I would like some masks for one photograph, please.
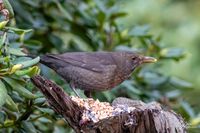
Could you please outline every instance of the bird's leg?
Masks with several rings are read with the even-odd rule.
[[[80,97],[76,90],[75,91],[75,87],[73,83],[71,82],[69,83],[70,87],[75,94],[80,98]]]
[[[85,97],[92,98],[92,94],[91,91],[84,91],[84,94],[87,96]]]

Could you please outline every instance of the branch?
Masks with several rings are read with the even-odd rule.
[[[159,104],[155,102],[150,103],[146,104],[140,101],[136,101],[125,98],[117,98],[113,101],[112,105],[106,102],[100,102],[96,100],[90,98],[86,99],[79,98],[73,96],[71,97],[67,94],[59,87],[53,82],[42,77],[38,75],[32,78],[32,81],[45,96],[49,104],[57,113],[62,115],[72,128],[78,133],[84,132],[87,133],[108,133],[106,132],[124,133],[128,132],[135,133],[177,133],[175,132],[182,133],[186,133],[186,125],[183,120],[181,116],[178,115],[174,112],[170,110],[163,110]]]

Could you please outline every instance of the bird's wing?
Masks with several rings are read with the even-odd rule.
[[[69,53],[57,55],[51,55],[51,57],[55,58],[64,62],[73,66],[79,67],[85,69],[96,72],[100,73],[103,72],[104,68],[109,65],[114,65],[112,57],[111,58],[110,54],[102,53],[87,53],[77,52],[75,53]]]

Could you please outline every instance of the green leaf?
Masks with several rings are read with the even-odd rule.
[[[0,30],[4,28],[9,21],[7,20],[5,21],[0,22]]]
[[[2,37],[1,35],[0,38],[0,50],[5,42],[7,34],[5,32]]]
[[[17,92],[13,92],[9,95],[12,99],[12,100],[16,102],[17,103],[22,103],[24,101],[23,97],[21,97]]]
[[[21,2],[16,0],[10,0],[11,5],[12,5],[15,10],[15,11],[18,15],[19,17],[23,19],[24,22],[22,23],[26,22],[25,23],[29,24],[33,24],[34,22],[34,21],[33,17],[31,13],[27,11],[27,8],[23,6],[22,1]],[[31,9],[30,6],[29,9]],[[33,8],[36,9],[38,8]]]
[[[32,59],[25,57],[26,58],[23,57],[19,57],[21,58],[17,58],[14,62],[15,65],[21,65],[22,66],[21,69],[24,69],[32,66],[37,64],[38,62],[39,64],[40,58],[41,57],[37,57],[33,59]],[[19,72],[19,75],[23,75],[23,73],[26,73],[26,70]],[[37,71],[37,69],[36,68],[32,69],[35,71]],[[32,71],[31,69],[28,71]]]
[[[0,124],[3,124],[6,119],[6,113],[5,113],[2,111],[0,111]]]
[[[179,59],[184,57],[185,56],[185,52],[184,49],[180,48],[171,48],[167,49],[162,49],[160,53],[161,57],[164,58],[171,58],[176,60],[180,60]]]
[[[22,121],[21,123],[21,127],[26,131],[24,132],[31,133],[36,133],[37,132],[34,126],[31,122],[26,121]]]
[[[198,126],[200,123],[200,115],[197,116],[190,121],[190,125],[193,127],[194,126]],[[196,133],[198,133],[197,131]],[[199,130],[198,129],[198,131],[199,131]]]
[[[13,31],[15,33],[20,35],[23,34],[30,32],[34,31],[31,29],[26,30],[22,29],[21,29],[10,27],[6,27],[6,29]]]
[[[64,9],[60,3],[61,2],[57,2],[57,0],[54,0],[54,1],[61,12],[69,21],[72,21],[73,20],[71,14],[70,16],[70,12],[69,14],[66,9]]]
[[[187,89],[193,88],[193,85],[190,83],[184,80],[180,79],[176,77],[171,77],[170,79],[170,83],[175,86],[177,87],[184,88],[189,88]]]
[[[145,82],[151,85],[157,86],[163,84],[164,82],[165,84],[168,79],[168,77],[166,77],[157,73],[149,72],[142,72],[138,75],[143,78]]]
[[[31,93],[31,92],[21,85],[15,80],[7,77],[3,77],[3,78],[12,88],[14,90],[20,94],[18,95],[20,95],[28,99],[34,99],[37,97],[35,95]]]
[[[181,105],[183,108],[191,118],[194,118],[195,117],[195,113],[191,106],[190,105],[190,104],[184,101],[183,102],[182,100]]]
[[[150,35],[147,35],[148,31],[149,31],[150,27],[149,25],[145,25],[143,26],[138,26],[134,27],[130,30],[128,34],[131,36],[140,37],[145,37]]]
[[[18,56],[26,56],[26,54],[22,52],[22,49],[20,48],[13,48],[9,47],[8,49],[10,54]]]
[[[3,82],[0,80],[0,108],[3,104],[4,106],[5,101],[6,103],[7,95],[7,91],[5,86]]]
[[[10,57],[9,56],[5,56],[7,57],[0,58],[0,63],[9,62],[10,61]],[[2,70],[1,68],[0,72]]]
[[[128,14],[124,12],[117,12],[119,13],[115,13],[110,16],[111,19],[114,19],[126,16]]]
[[[36,40],[27,40],[24,42],[26,47],[30,49],[37,50],[39,50],[43,47],[41,42]]]
[[[51,121],[50,119],[43,117],[42,117],[37,120],[43,123],[52,123],[52,119]]]
[[[27,0],[22,2],[26,3],[29,7],[30,6],[36,8],[40,5],[40,1],[37,1]]]
[[[27,69],[21,70],[16,71],[15,73],[16,75],[21,76],[27,75],[31,77],[35,75],[39,74],[39,70],[38,66],[34,66],[32,67]]]
[[[168,98],[176,98],[180,96],[181,95],[181,91],[179,90],[173,90],[168,92],[164,95]]]
[[[107,9],[106,11],[106,7],[104,3],[102,2],[104,1],[98,0],[94,0],[97,7],[98,7],[100,11],[106,13]]]
[[[44,104],[46,102],[46,98],[38,98],[34,100],[34,104],[39,105]]]
[[[36,57],[36,58],[26,61],[20,62],[22,63],[19,62],[18,64],[22,64],[23,65],[22,68],[23,69],[34,65],[38,63],[39,63],[40,59],[40,57]]]
[[[135,94],[138,94],[139,95],[143,93],[138,89],[133,86],[132,81],[127,81],[129,80],[125,81],[121,84],[121,85],[125,87],[131,92]]]
[[[17,64],[15,65],[10,69],[9,74],[12,74],[23,67],[22,66],[21,64]]]
[[[44,113],[51,114],[51,115],[55,113],[54,112],[53,110],[48,108],[36,107],[37,109]]]
[[[9,95],[7,95],[6,103],[5,104],[6,108],[7,108],[12,111],[17,112],[19,111],[18,108],[17,104],[15,103]]]

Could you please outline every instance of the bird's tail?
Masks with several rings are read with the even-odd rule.
[[[57,57],[53,54],[48,54],[39,56],[40,58],[40,61],[39,62],[44,65],[55,70],[57,69],[55,68],[58,68],[60,63],[58,63],[59,61]],[[36,55],[28,54],[26,57],[34,58],[39,57]]]
[[[40,56],[40,63],[56,71],[60,66],[62,63],[60,63],[60,60],[53,54],[48,54]]]

